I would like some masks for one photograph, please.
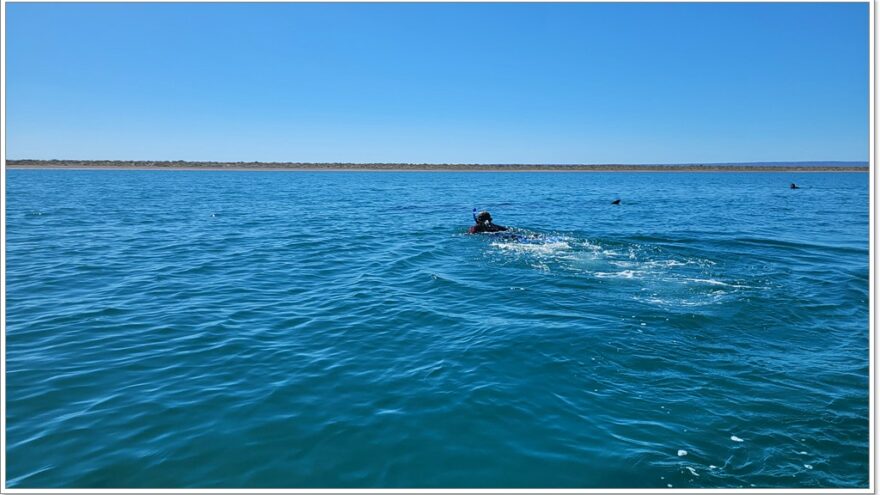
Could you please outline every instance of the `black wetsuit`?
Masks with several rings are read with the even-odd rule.
[[[481,223],[474,225],[469,228],[469,234],[486,233],[505,231],[509,228],[489,222],[487,223]]]

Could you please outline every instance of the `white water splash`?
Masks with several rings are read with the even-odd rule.
[[[572,249],[569,243],[562,241],[553,241],[555,242],[537,243],[499,242],[494,242],[491,245],[502,250],[516,253],[520,253],[544,256],[552,256],[561,252]]]
[[[640,277],[645,273],[643,272],[631,270],[625,270],[618,272],[597,272],[593,274],[599,278],[620,278],[631,279],[636,278],[637,274]]]

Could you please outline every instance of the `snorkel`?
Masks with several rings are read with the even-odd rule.
[[[474,220],[477,225],[482,225],[487,227],[492,224],[491,216],[487,211],[483,211],[477,214],[477,209],[473,207],[472,214]],[[485,220],[481,221],[480,218],[485,218]]]

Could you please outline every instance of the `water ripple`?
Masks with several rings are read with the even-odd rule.
[[[482,488],[668,488],[848,488],[868,486],[868,300],[867,179],[860,174],[816,174],[792,178],[775,174],[293,174],[10,170],[7,179],[7,423],[9,487],[22,488],[311,488]],[[473,206],[490,209],[498,222],[518,226],[513,236],[465,235]],[[828,184],[827,197],[800,195],[795,208],[785,188],[791,182]],[[611,208],[600,198],[606,190],[628,191],[624,206]],[[737,201],[745,187],[759,201]],[[845,211],[824,206],[836,196]]]

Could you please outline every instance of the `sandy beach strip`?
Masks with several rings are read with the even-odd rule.
[[[868,166],[800,165],[646,165],[626,165],[612,164],[590,165],[472,164],[420,164],[378,163],[373,164],[329,163],[196,162],[98,161],[80,161],[6,160],[6,167],[10,169],[126,170],[231,171],[291,171],[314,172],[527,172],[858,172],[865,173],[870,171]]]

